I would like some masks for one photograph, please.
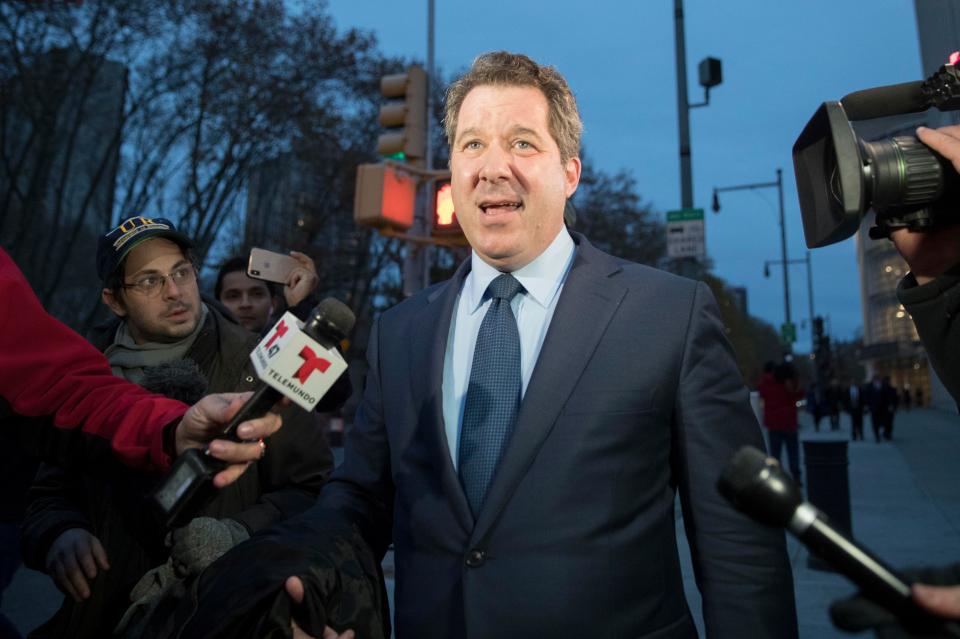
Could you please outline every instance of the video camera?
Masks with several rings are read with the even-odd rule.
[[[793,157],[806,243],[809,248],[821,247],[846,239],[856,232],[864,215],[871,209],[876,212],[876,226],[869,231],[873,239],[886,238],[896,228],[925,229],[951,222],[960,201],[960,178],[950,162],[924,145],[915,136],[899,136],[868,142],[855,133],[851,122],[921,112],[934,107],[941,111],[960,110],[960,70],[951,63],[943,66],[926,80],[868,89],[852,93],[838,101],[824,102],[807,124],[793,146]]]

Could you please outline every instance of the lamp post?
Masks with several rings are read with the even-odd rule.
[[[782,169],[778,168],[776,172],[777,177],[775,181],[771,182],[754,183],[723,187],[713,187],[712,210],[719,213],[720,205],[718,194],[724,192],[743,190],[752,190],[775,187],[778,191],[782,262],[789,265],[787,249],[785,225],[782,177]],[[783,272],[784,303],[785,311],[785,322],[788,327],[792,326],[790,302],[790,296],[788,268],[784,267]],[[786,346],[787,354],[792,353],[792,344],[788,342]]]
[[[815,315],[814,310],[811,254],[808,250],[804,259],[795,259],[787,261],[786,264],[806,264],[807,277],[808,299],[808,310],[811,334],[811,353],[813,353],[816,347],[814,340],[813,323]],[[766,260],[764,263],[764,277],[770,277],[769,267],[771,265],[781,265],[785,264],[783,260]]]

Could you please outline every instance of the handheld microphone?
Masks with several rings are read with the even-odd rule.
[[[348,366],[335,347],[353,328],[355,316],[347,306],[332,297],[321,301],[303,324],[288,311],[259,343],[250,356],[260,381],[254,392],[222,431],[220,438],[237,440],[236,429],[243,422],[263,415],[285,396],[306,411],[311,411]],[[210,456],[206,450],[190,449],[177,458],[171,470],[150,497],[165,526],[174,527],[186,523],[213,494],[212,477],[225,467],[224,463]]]
[[[882,561],[830,524],[826,516],[803,498],[798,487],[782,469],[777,461],[756,448],[745,446],[736,453],[723,471],[717,485],[719,492],[739,510],[764,524],[786,528],[812,552],[826,561],[855,583],[867,597],[887,609],[912,627],[928,629],[946,629],[952,633],[957,632],[956,624],[939,618],[919,608],[911,598],[911,583]]]

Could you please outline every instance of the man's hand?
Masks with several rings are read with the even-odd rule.
[[[960,224],[950,226],[926,232],[897,229],[891,233],[891,238],[919,284],[925,284],[960,262]],[[918,128],[916,132],[918,139],[953,163],[954,169],[960,172],[960,125],[953,125],[934,130],[923,127]]]
[[[291,251],[290,254],[300,265],[290,271],[284,289],[284,297],[288,306],[292,308],[296,306],[310,295],[316,288],[319,282],[315,264],[309,256],[296,251]]]
[[[216,487],[221,488],[235,481],[243,472],[249,463],[258,460],[263,454],[266,445],[257,440],[267,437],[280,428],[281,422],[280,416],[273,413],[241,423],[236,434],[251,443],[240,443],[216,438],[252,393],[242,393],[225,393],[206,396],[187,410],[177,427],[175,435],[176,454],[180,454],[189,448],[201,448],[207,445],[211,455],[230,464],[226,469],[218,473],[213,480]]]
[[[960,619],[960,586],[930,586],[922,584],[913,584],[912,591],[914,600],[923,608],[941,617],[952,619]]]
[[[89,584],[98,574],[98,568],[108,571],[110,567],[106,553],[99,540],[85,529],[73,528],[61,533],[52,544],[46,558],[46,571],[53,579],[58,589],[78,603],[90,597],[91,593]]]
[[[296,605],[301,604],[304,598],[304,587],[302,582],[297,576],[291,576],[286,580],[285,585],[286,591]],[[327,625],[324,629],[322,639],[354,639],[355,634],[352,630],[348,630],[341,634],[336,634],[338,633]],[[306,633],[291,619],[293,634],[293,639],[317,639]]]

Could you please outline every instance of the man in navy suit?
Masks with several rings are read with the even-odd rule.
[[[483,55],[448,89],[445,124],[450,143],[453,192],[458,219],[474,251],[451,280],[427,289],[379,316],[368,349],[369,369],[364,397],[348,439],[345,460],[309,514],[318,525],[347,522],[359,529],[378,557],[393,542],[396,568],[395,629],[397,638],[496,637],[693,637],[697,633],[684,597],[675,533],[674,497],[679,493],[707,630],[711,637],[795,638],[797,632],[792,580],[782,531],[761,526],[734,511],[714,488],[721,469],[739,447],[764,445],[713,297],[706,285],[609,256],[563,225],[564,206],[580,179],[579,139],[582,126],[572,92],[558,72],[522,56],[500,52]],[[303,585],[295,578],[287,581],[288,593],[300,600]]]

